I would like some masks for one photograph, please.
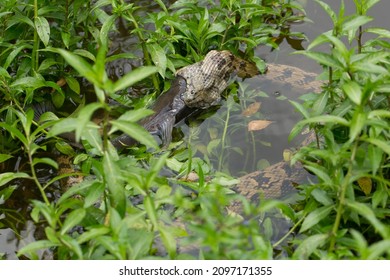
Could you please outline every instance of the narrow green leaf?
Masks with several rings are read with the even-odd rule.
[[[164,50],[160,45],[156,44],[147,44],[147,47],[150,54],[153,62],[158,69],[159,74],[160,74],[163,79],[165,78],[165,74],[167,66],[167,59],[166,54]]]
[[[382,140],[378,139],[370,138],[363,139],[363,140],[372,144],[373,144],[381,149],[386,153],[389,155],[390,155],[390,145],[386,142]]]
[[[329,16],[331,19],[333,23],[333,25],[336,25],[338,20],[337,21],[337,16],[336,14],[330,6],[324,2],[323,1],[315,0],[325,11]]]
[[[89,229],[89,230],[83,233],[77,238],[77,242],[80,244],[87,242],[96,238],[100,236],[103,236],[109,233],[110,231],[110,229],[102,226],[103,227]]]
[[[105,152],[103,158],[103,166],[105,174],[105,182],[108,187],[111,207],[112,207],[118,212],[121,217],[124,217],[126,210],[126,200],[125,189],[122,181],[120,180],[121,176],[121,171],[118,165],[111,155],[107,152]]]
[[[100,30],[100,42],[106,47],[104,48],[108,48],[109,39],[108,36],[109,32],[111,31],[116,19],[118,18],[118,14],[114,14],[110,16],[104,21],[103,25]]]
[[[153,199],[149,196],[146,196],[144,200],[144,206],[150,220],[154,228],[156,229],[160,228],[158,226],[158,222],[157,213],[155,208]]]
[[[31,253],[35,253],[40,250],[59,246],[62,244],[46,240],[41,240],[37,241],[30,243],[22,248],[17,252],[17,256],[20,256],[25,255]]]
[[[306,52],[296,52],[294,53],[299,53],[304,55],[316,61],[321,64],[326,66],[335,68],[340,69],[338,68],[343,69],[343,64],[336,60],[333,55],[325,53],[309,51],[304,51]]]
[[[118,119],[118,120],[132,122],[136,122],[154,113],[154,111],[149,109],[138,109],[134,110],[130,110],[121,115]]]
[[[33,164],[34,166],[39,163],[46,164],[53,167],[53,168],[58,169],[58,163],[52,159],[50,158],[34,158],[33,160]]]
[[[82,261],[83,257],[82,251],[79,244],[78,244],[76,240],[67,235],[63,235],[58,237],[61,239],[61,243],[65,245],[68,249],[72,251],[76,254],[78,259]]]
[[[27,88],[35,89],[40,88],[45,86],[45,82],[40,78],[36,77],[24,77],[16,80],[10,85],[11,87],[15,88],[19,87],[24,89]]]
[[[317,234],[308,237],[302,241],[302,243],[298,246],[293,255],[293,258],[298,259],[308,259],[313,252],[319,247],[323,246],[328,238],[329,238],[328,234]]]
[[[342,26],[342,30],[345,32],[350,31],[355,31],[361,26],[373,20],[374,19],[368,16],[358,15],[354,16],[355,17],[350,18],[343,22]]]
[[[299,111],[305,119],[308,119],[310,117],[309,112],[306,110],[307,109],[303,107],[302,104],[292,100],[289,100],[289,102],[293,105],[295,109]]]
[[[331,178],[330,177],[327,173],[327,171],[322,167],[318,165],[305,165],[305,168],[309,170],[309,171],[313,173],[318,177],[325,183],[328,184],[332,182]]]
[[[302,125],[320,123],[330,123],[339,124],[345,126],[349,126],[349,122],[345,119],[341,117],[337,116],[327,115],[323,115],[321,116],[311,117],[311,118],[300,121],[297,125]]]
[[[132,122],[123,121],[119,120],[113,120],[115,121],[111,121],[111,123],[114,129],[117,129],[122,131],[142,144],[157,149],[158,145],[152,135],[141,126]]]
[[[368,254],[367,259],[372,260],[376,260],[381,259],[382,255],[385,254],[386,254],[387,257],[390,253],[390,240],[381,240],[371,245],[368,249]]]
[[[36,17],[34,20],[35,27],[38,34],[41,40],[47,48],[49,42],[50,36],[50,27],[48,21],[43,17]]]
[[[113,93],[129,87],[140,81],[153,74],[157,72],[158,68],[153,66],[144,66],[136,69],[126,74],[121,78],[115,82],[112,86],[111,90]]]
[[[346,204],[351,210],[355,211],[369,221],[372,226],[379,232],[381,236],[385,239],[389,238],[390,234],[389,228],[379,220],[376,216],[374,212],[370,207],[363,203],[348,200]]]
[[[65,76],[65,79],[68,85],[71,90],[78,94],[80,94],[80,85],[78,81],[73,77],[69,76]]]
[[[101,198],[104,193],[105,189],[105,185],[99,182],[98,182],[88,189],[87,193],[85,197],[84,203],[84,207],[87,208],[91,206],[100,198]]]
[[[84,77],[89,81],[94,84],[100,86],[102,85],[102,82],[97,75],[90,64],[89,64],[81,57],[80,56],[62,49],[55,49],[55,51],[62,55],[66,61],[68,63],[75,69],[79,72],[80,75]]]
[[[16,173],[12,172],[5,172],[0,174],[0,186],[2,186],[6,184],[12,180],[19,178],[30,178],[30,177],[27,173],[17,172]]]
[[[0,190],[0,205],[9,198],[12,194],[18,187],[19,186],[13,185],[4,188]]]
[[[163,226],[159,226],[159,231],[161,238],[162,241],[169,255],[170,259],[174,259],[176,255],[177,245],[175,236],[170,228]]]
[[[0,127],[4,128],[13,136],[19,139],[23,144],[26,148],[28,145],[27,139],[20,131],[20,130],[15,127],[10,125],[6,123],[0,122]]]
[[[78,123],[77,119],[68,117],[59,121],[50,129],[48,133],[48,137],[51,137],[62,134],[63,133],[70,132],[76,130]]]
[[[328,206],[333,205],[333,200],[328,196],[327,192],[319,188],[315,188],[311,193],[312,196],[319,202],[325,206]]]
[[[390,30],[389,30],[382,28],[367,28],[365,31],[365,32],[372,33],[379,35],[381,37],[390,38]]]
[[[362,132],[363,127],[365,126],[366,122],[367,115],[366,112],[359,110],[355,110],[350,123],[349,138],[349,142],[353,142]]]
[[[308,215],[303,222],[299,232],[301,233],[309,229],[320,222],[322,220],[329,215],[333,208],[333,205],[329,205],[327,206],[323,206],[319,208],[308,214]]]
[[[31,49],[32,47],[31,45],[27,44],[22,44],[20,45],[15,47],[8,55],[4,63],[3,68],[6,69],[7,69],[18,55],[23,49]]]
[[[70,213],[67,216],[65,220],[61,229],[61,234],[63,235],[65,234],[71,229],[75,226],[79,224],[84,218],[86,214],[86,210],[84,208],[81,208],[74,210]]]
[[[13,157],[12,155],[6,154],[0,154],[0,163],[4,162]]]
[[[75,135],[77,143],[79,141],[82,133],[86,128],[87,124],[90,123],[93,114],[96,110],[101,108],[103,106],[99,103],[95,102],[87,105],[79,111],[79,113],[77,119],[76,135]]]

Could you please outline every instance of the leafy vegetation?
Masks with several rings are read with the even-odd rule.
[[[302,53],[324,66],[324,79],[328,80],[321,95],[311,94],[303,96],[303,104],[292,102],[304,118],[291,132],[291,138],[308,125],[317,132],[319,141],[302,149],[294,155],[293,161],[302,161],[307,169],[318,177],[318,183],[300,186],[300,200],[293,206],[281,201],[265,200],[259,204],[250,202],[231,188],[237,181],[228,174],[224,152],[230,144],[225,140],[232,112],[245,109],[256,92],[250,92],[238,103],[237,91],[245,91],[245,85],[236,82],[227,89],[227,110],[221,121],[221,129],[206,148],[202,156],[197,156],[190,143],[183,141],[173,142],[168,149],[160,149],[154,139],[137,122],[152,113],[146,107],[163,91],[167,89],[176,69],[199,60],[211,49],[227,49],[244,58],[254,61],[260,70],[265,65],[253,50],[259,45],[267,45],[276,49],[281,39],[292,36],[304,39],[302,34],[291,33],[288,27],[291,22],[304,19],[302,8],[293,1],[221,1],[218,7],[211,1],[177,1],[169,8],[161,1],[155,1],[154,12],[149,13],[135,3],[127,3],[121,0],[79,1],[30,1],[26,6],[17,0],[6,0],[0,10],[0,122],[1,131],[0,158],[1,169],[0,180],[0,227],[23,228],[26,218],[16,212],[13,197],[18,193],[31,193],[31,211],[26,210],[37,227],[44,231],[43,237],[19,249],[18,257],[40,259],[49,256],[56,259],[97,259],[194,258],[206,259],[335,258],[385,258],[389,256],[388,193],[388,133],[389,49],[389,31],[377,28],[363,28],[370,20],[366,13],[377,1],[355,1],[357,14],[345,16],[343,5],[337,16],[325,3],[318,1],[333,20],[334,29],[320,36]],[[139,146],[120,151],[115,150],[109,140],[119,132],[124,132],[140,142]],[[117,51],[112,39],[123,34],[132,42],[129,51]],[[110,65],[116,66],[129,62],[132,70],[118,75],[109,72]],[[34,114],[49,101],[54,105],[58,113]],[[228,209],[237,201],[241,202],[241,213],[230,213]],[[72,132],[78,144],[63,140],[60,136]],[[284,232],[278,226],[279,222],[292,224],[290,232]],[[330,45],[328,52],[313,51],[318,45]],[[194,173],[199,177],[195,182],[182,179]],[[373,39],[362,41],[365,33],[374,34]],[[92,121],[97,115],[102,116],[98,122]],[[189,142],[197,140],[190,135]],[[191,135],[197,131],[194,125]]]

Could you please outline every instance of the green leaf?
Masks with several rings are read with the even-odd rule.
[[[39,163],[47,164],[47,165],[51,166],[56,169],[58,169],[58,164],[57,162],[50,158],[34,158],[33,160],[33,164],[34,166]]]
[[[298,259],[308,259],[313,252],[319,247],[323,246],[325,243],[329,238],[328,234],[318,234],[307,237],[303,240],[301,244],[299,244],[293,255],[293,258]]]
[[[155,229],[159,229],[158,224],[157,212],[155,208],[153,199],[149,196],[146,196],[144,200],[144,206],[150,220]]]
[[[359,105],[361,104],[363,95],[362,92],[360,85],[353,81],[346,82],[348,83],[343,84],[342,88],[350,100],[356,104]]]
[[[9,159],[13,157],[12,155],[6,154],[0,154],[0,163],[1,163],[8,160]]]
[[[329,206],[333,204],[333,200],[328,196],[327,192],[319,188],[315,188],[311,193],[311,194],[315,199],[316,200],[322,204],[326,206]]]
[[[44,43],[45,47],[47,47],[49,42],[50,36],[50,27],[48,21],[43,17],[36,17],[34,20],[35,27],[38,34],[42,42]]]
[[[365,32],[372,33],[379,35],[381,37],[390,38],[390,30],[382,28],[367,28],[365,31]]]
[[[368,249],[368,254],[367,259],[372,260],[376,260],[381,259],[381,256],[386,253],[387,257],[390,253],[390,240],[381,240],[371,245]]]
[[[329,215],[333,208],[333,205],[329,205],[327,206],[323,206],[319,208],[308,214],[308,215],[303,222],[299,232],[301,233],[309,229],[318,223]]]
[[[15,190],[19,187],[15,185],[13,185],[8,187],[7,187],[0,190],[0,204],[1,206],[3,200],[3,202],[6,201],[11,196],[14,191]]]
[[[301,125],[302,126],[307,124],[326,123],[335,124],[339,124],[345,126],[349,126],[349,122],[345,119],[341,117],[337,116],[327,115],[322,115],[320,116],[312,117],[308,119],[303,120],[297,123],[297,125]]]
[[[23,49],[31,49],[32,47],[31,45],[25,44],[21,44],[13,49],[7,56],[7,57],[3,66],[4,69],[6,69],[10,66],[13,61]]]
[[[170,259],[174,259],[176,255],[177,245],[175,236],[172,231],[172,228],[163,226],[159,226],[159,231],[161,238],[162,241],[169,255]]]
[[[79,142],[81,135],[86,128],[87,124],[89,124],[93,114],[96,110],[102,108],[102,104],[95,102],[87,105],[79,111],[79,113],[77,119],[77,124],[75,138],[77,142]]]
[[[78,244],[76,240],[67,235],[63,235],[58,237],[60,238],[62,244],[66,246],[68,249],[72,251],[76,254],[78,259],[82,261],[83,257],[82,251],[79,244]]]
[[[111,134],[114,128],[115,129],[122,131],[142,144],[146,145],[147,147],[151,147],[156,149],[159,147],[158,146],[154,138],[150,134],[150,133],[141,126],[132,122],[123,121],[119,120],[113,120],[115,121],[111,121],[111,123],[113,127],[110,132]]]
[[[14,81],[10,86],[14,88],[18,88],[19,87],[23,89],[29,88],[34,89],[40,88],[46,86],[45,81],[40,78],[36,77],[22,77],[24,78],[20,78]]]
[[[103,165],[105,176],[105,183],[107,184],[109,192],[110,200],[111,207],[112,207],[123,217],[126,211],[126,200],[125,189],[122,181],[120,180],[121,176],[121,171],[118,165],[111,155],[106,151],[103,157]]]
[[[338,20],[337,21],[337,16],[336,14],[331,7],[327,4],[321,1],[317,0],[315,0],[325,11],[329,16],[331,19],[333,23],[333,25],[337,26],[336,25]]]
[[[61,229],[61,235],[63,235],[65,234],[71,229],[75,226],[79,224],[84,218],[86,214],[86,210],[84,208],[81,208],[74,210],[70,213],[67,216],[65,220]]]
[[[295,109],[299,111],[305,119],[308,119],[310,117],[309,112],[305,109],[307,108],[304,108],[302,104],[292,100],[289,100],[289,102],[293,105]]]
[[[154,113],[154,111],[149,109],[137,109],[135,110],[130,110],[121,115],[118,119],[118,120],[123,121],[132,122],[136,122]]]
[[[342,26],[342,30],[345,32],[350,31],[355,31],[361,26],[373,20],[371,17],[367,16],[359,15],[360,16],[355,16],[343,22]]]
[[[136,69],[126,74],[121,78],[115,82],[113,84],[111,90],[113,93],[129,87],[140,81],[153,74],[157,72],[158,68],[153,66],[144,66]]]
[[[333,55],[325,53],[309,51],[303,51],[305,52],[299,51],[298,51],[294,53],[297,53],[302,54],[316,61],[321,64],[326,66],[335,68],[339,68],[343,69],[343,65],[337,60],[335,59]]]
[[[71,90],[78,94],[80,94],[80,85],[78,81],[73,77],[69,76],[65,76],[65,79],[68,85]]]
[[[100,198],[101,198],[104,193],[105,189],[105,185],[100,182],[95,182],[92,187],[89,188],[85,197],[84,203],[84,207],[87,208],[94,204]]]
[[[20,256],[25,255],[30,253],[34,253],[40,250],[59,246],[62,244],[46,240],[41,240],[37,241],[30,243],[22,248],[17,252],[17,256]]]
[[[74,131],[77,127],[78,126],[78,122],[77,119],[68,117],[68,118],[63,119],[58,122],[50,129],[48,133],[48,137],[52,137],[56,135],[62,134],[62,133]]]
[[[5,172],[0,174],[0,186],[2,186],[6,184],[12,180],[19,178],[30,178],[30,177],[27,173],[17,172],[16,173],[12,172]]]
[[[166,54],[164,50],[160,45],[156,44],[147,44],[147,48],[151,56],[151,59],[158,69],[159,74],[160,74],[163,79],[165,78],[165,74],[167,66],[167,59]]]
[[[355,110],[351,120],[350,128],[349,133],[349,142],[353,142],[362,132],[362,130],[366,123],[367,116],[366,112],[358,110]]]
[[[118,16],[117,14],[114,14],[110,16],[104,21],[103,25],[100,30],[100,41],[102,45],[104,45],[105,48],[108,48],[109,39],[108,35],[111,30],[114,23]]]
[[[390,155],[390,145],[386,144],[388,143],[379,139],[371,138],[365,138],[361,140],[363,140],[372,144],[373,144],[381,149],[386,153],[389,155]]]
[[[102,236],[109,233],[110,231],[110,229],[102,226],[98,228],[93,228],[83,233],[77,238],[77,242],[80,244],[87,242],[96,238],[99,236]]]
[[[355,211],[369,221],[372,226],[379,232],[381,236],[385,239],[389,238],[390,234],[389,228],[379,220],[376,216],[374,212],[370,207],[365,204],[359,202],[347,200],[346,205],[353,211]]]
[[[63,56],[63,57],[66,61],[70,65],[77,71],[78,71],[80,75],[84,77],[90,82],[95,85],[102,86],[102,82],[97,75],[91,65],[86,62],[83,58],[78,55],[62,49],[53,49],[58,53]]]

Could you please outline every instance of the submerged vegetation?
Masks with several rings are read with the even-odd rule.
[[[197,123],[190,125],[190,136],[175,141],[167,148],[161,149],[152,136],[136,122],[153,113],[147,107],[163,92],[168,89],[177,69],[200,60],[212,49],[226,49],[238,56],[254,62],[261,71],[266,65],[255,53],[256,46],[265,45],[277,49],[281,39],[293,37],[304,41],[305,35],[291,32],[289,27],[293,22],[306,20],[303,9],[296,1],[223,1],[217,6],[211,1],[177,1],[169,6],[162,1],[154,1],[153,12],[148,12],[139,4],[116,0],[84,1],[33,1],[5,0],[0,10],[0,169],[0,228],[10,228],[18,235],[32,217],[36,232],[36,241],[18,246],[17,257],[33,259],[144,259],[148,258],[247,259],[378,259],[390,257],[389,194],[389,108],[390,76],[389,67],[390,30],[365,27],[372,19],[366,14],[379,0],[355,1],[356,14],[346,15],[342,4],[338,14],[322,1],[315,1],[330,15],[334,28],[316,38],[307,49],[297,52],[313,59],[323,66],[324,71],[321,77],[325,82],[321,94],[306,94],[291,103],[304,117],[291,132],[291,139],[307,127],[315,131],[318,141],[302,148],[293,155],[292,163],[299,161],[318,178],[316,183],[298,186],[297,201],[292,204],[277,200],[249,201],[232,188],[238,181],[229,172],[225,152],[227,148],[243,153],[225,139],[232,113],[259,93],[250,91],[240,103],[239,92],[245,91],[245,84],[235,82],[226,90],[227,108],[221,119],[221,128],[217,131],[209,128],[210,142],[195,152],[190,141],[196,141]],[[121,131],[139,141],[140,145],[121,151],[115,150],[109,141]],[[229,205],[241,202],[241,213],[231,212]],[[61,136],[73,132],[75,141],[64,140]],[[279,223],[291,225],[288,231],[280,230]],[[127,43],[125,49],[116,45],[122,40]],[[195,182],[188,180],[194,173],[198,176]],[[52,105],[55,112],[43,112]]]

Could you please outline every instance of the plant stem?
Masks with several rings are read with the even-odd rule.
[[[297,223],[295,223],[293,227],[280,239],[275,243],[271,246],[274,248],[275,248],[283,242],[288,236],[294,232],[299,225],[303,222],[306,217],[306,215],[303,215],[303,217],[301,217]]]
[[[145,39],[139,26],[137,21],[133,15],[131,10],[127,14],[130,20],[134,25],[135,29],[135,32],[137,36],[140,41],[144,57],[146,65],[151,66],[152,64],[151,58],[146,46],[145,41]],[[154,86],[158,91],[159,89],[159,83],[156,74],[153,74],[152,77],[152,81]]]
[[[34,27],[34,42],[31,59],[32,69],[36,72],[38,68],[39,64],[38,55],[39,43],[39,39],[38,34],[36,30],[36,27]],[[38,0],[34,0],[34,22],[37,17],[38,19]]]
[[[225,142],[227,131],[228,126],[230,117],[230,106],[227,106],[227,113],[224,126],[223,132],[221,140],[221,153],[219,157],[218,170],[221,171],[223,157],[224,155],[225,146]]]

